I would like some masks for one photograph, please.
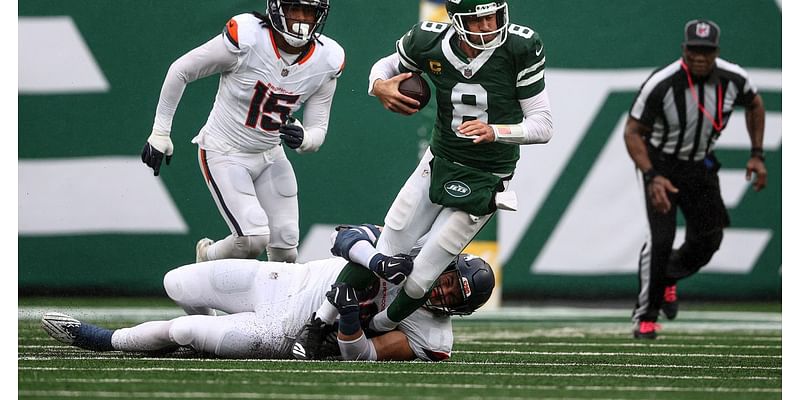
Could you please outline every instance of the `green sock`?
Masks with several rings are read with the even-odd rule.
[[[400,322],[411,314],[420,307],[429,299],[430,291],[425,294],[422,298],[418,299],[411,298],[403,288],[398,295],[390,305],[387,310],[387,315],[389,319],[395,322]]]
[[[349,261],[348,264],[342,269],[335,282],[342,282],[350,284],[355,290],[362,290],[368,287],[377,277],[368,269],[358,264]]]

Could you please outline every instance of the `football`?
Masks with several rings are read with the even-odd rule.
[[[411,77],[401,82],[398,89],[401,94],[416,100],[420,103],[419,109],[424,108],[430,100],[431,94],[430,87],[423,77],[418,73],[413,73]]]

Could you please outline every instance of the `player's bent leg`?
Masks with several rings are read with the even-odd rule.
[[[263,268],[263,263],[256,260],[230,260],[219,260],[183,266],[170,271],[164,276],[164,287],[169,297],[189,313],[193,310],[216,309],[229,313],[248,311],[253,311],[256,304],[261,300],[264,295],[257,284],[259,273],[267,273]],[[189,315],[210,315],[196,312]]]
[[[398,194],[387,213],[384,226],[375,248],[384,255],[408,254],[420,238],[424,236],[430,229],[443,207],[430,201],[428,194],[428,186],[430,182],[428,177],[421,177],[422,173],[416,173],[410,177]]]
[[[271,235],[268,247],[268,256],[270,261],[287,262],[295,262],[297,258],[297,247],[299,243],[299,209],[297,195],[297,185],[295,175],[291,164],[281,149],[278,148],[270,154],[272,162],[254,182],[257,198],[261,207],[266,213],[268,217],[268,224]]]
[[[471,241],[489,220],[493,214],[478,217],[475,221],[470,215],[463,211],[446,208],[440,213],[426,242],[414,260],[414,267],[405,285],[405,291],[411,297],[417,299],[423,297],[447,266]]]

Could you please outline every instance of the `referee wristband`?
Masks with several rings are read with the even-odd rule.
[[[651,168],[646,171],[643,172],[644,182],[645,186],[649,185],[652,182],[654,178],[660,175],[654,168]]]
[[[750,153],[751,158],[757,158],[761,160],[763,163],[764,159],[765,161],[763,148],[759,147],[755,147],[751,148],[751,155]]]

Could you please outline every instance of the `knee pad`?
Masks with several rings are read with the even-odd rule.
[[[169,330],[169,338],[178,345],[185,346],[191,344],[194,338],[193,326],[195,317],[189,316],[185,317],[181,317],[174,319],[171,323]]]
[[[269,235],[253,235],[251,236],[245,236],[235,237],[233,241],[233,245],[231,257],[234,258],[257,258],[266,248],[269,241]]]
[[[279,248],[269,247],[268,252],[268,257],[269,261],[282,262],[287,262],[292,263],[296,261],[298,254],[297,248],[285,249]]]
[[[177,269],[169,271],[164,277],[163,282],[164,288],[169,297],[174,301],[179,302],[184,298],[184,291],[183,286],[181,283],[180,273]]]
[[[273,220],[273,224],[271,230],[271,239],[270,248],[278,246],[285,249],[296,248],[299,242],[299,228],[296,220],[278,221]]]

